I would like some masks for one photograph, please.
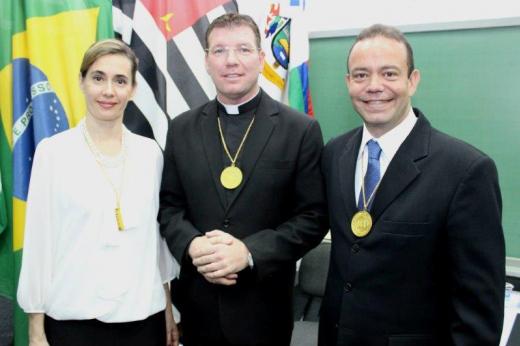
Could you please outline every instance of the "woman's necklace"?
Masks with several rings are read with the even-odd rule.
[[[93,155],[97,164],[101,171],[103,175],[111,187],[115,195],[116,202],[115,213],[116,221],[119,231],[123,231],[125,228],[121,208],[121,193],[123,182],[124,173],[126,158],[126,143],[124,130],[123,129],[122,136],[121,154],[120,157],[122,158],[121,179],[119,188],[117,188],[115,184],[110,177],[106,169],[106,164],[103,163],[103,156],[96,146],[89,134],[84,121],[82,128],[84,137],[88,147]]]

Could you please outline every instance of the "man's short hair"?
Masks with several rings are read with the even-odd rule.
[[[369,39],[377,37],[383,37],[389,39],[391,39],[404,44],[406,48],[407,56],[408,75],[409,77],[415,68],[414,65],[413,51],[408,41],[401,31],[394,27],[381,24],[375,24],[361,31],[350,49],[347,58],[347,71],[349,71],[348,62],[350,58],[351,53],[354,47],[357,43],[366,39]]]
[[[232,13],[227,13],[220,16],[213,21],[208,27],[206,31],[205,38],[205,48],[209,48],[209,37],[212,31],[216,28],[226,28],[242,26],[246,26],[250,28],[253,32],[255,36],[256,48],[261,49],[261,39],[259,29],[257,25],[253,19],[249,16],[244,14]]]

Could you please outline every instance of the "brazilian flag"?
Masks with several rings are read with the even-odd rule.
[[[79,69],[84,52],[94,41],[113,36],[111,2],[107,0],[1,0],[0,6],[0,219],[0,294],[15,301],[18,276],[21,262],[26,201],[34,151],[40,140],[75,126],[84,115],[86,109],[83,96],[79,88]],[[16,346],[28,345],[26,317],[15,303],[14,333]]]

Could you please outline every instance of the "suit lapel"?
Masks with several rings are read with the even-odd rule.
[[[217,113],[217,107],[216,100],[213,100],[206,105],[202,112],[201,123],[201,135],[203,146],[207,161],[209,165],[214,184],[223,208],[224,209],[226,205],[226,198],[224,189],[220,182],[220,175],[223,168],[222,159],[222,144],[218,134]]]
[[[429,151],[431,128],[430,124],[418,110],[414,112],[419,115],[417,122],[409,135],[404,141],[389,165],[378,190],[375,195],[371,213],[376,222],[384,211],[421,173],[416,164],[417,161],[427,156]]]
[[[238,197],[252,175],[254,168],[270,137],[275,127],[273,120],[271,118],[273,115],[278,113],[278,107],[275,101],[270,98],[265,92],[261,91],[262,93],[261,99],[255,114],[255,121],[252,127],[249,135],[244,144],[243,150],[238,159],[238,165],[243,174],[243,180],[242,182],[233,193],[226,212],[230,209],[235,201]]]
[[[355,188],[355,168],[361,140],[362,136],[362,128],[359,128],[355,134],[349,139],[345,146],[345,149],[339,158],[339,177],[341,193],[343,200],[347,218],[351,218],[352,216],[357,210],[354,188]]]

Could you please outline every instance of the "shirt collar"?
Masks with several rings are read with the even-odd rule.
[[[410,134],[417,120],[417,119],[411,106],[410,109],[404,120],[394,128],[378,138],[375,138],[370,134],[365,125],[363,125],[363,132],[361,144],[359,151],[360,154],[364,149],[367,142],[372,139],[378,142],[382,150],[382,154],[390,161],[406,138]]]
[[[249,111],[257,107],[260,100],[261,94],[261,89],[259,88],[258,92],[254,96],[242,103],[235,105],[222,103],[217,96],[217,103],[220,109],[224,111],[229,115],[238,115]]]

